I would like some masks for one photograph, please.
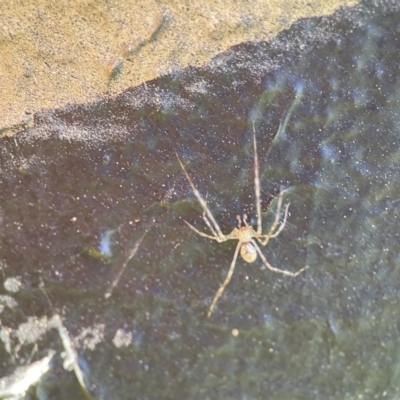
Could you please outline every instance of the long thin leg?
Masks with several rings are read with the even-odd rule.
[[[288,276],[295,277],[305,270],[309,268],[310,267],[306,266],[302,268],[298,271],[294,273],[286,270],[282,270],[272,267],[270,263],[268,262],[255,241],[256,240],[252,240],[251,242],[255,247],[262,260],[268,269],[274,272],[280,273]]]
[[[222,285],[221,286],[216,293],[208,312],[207,315],[208,319],[210,317],[216,304],[216,303],[226,287],[230,281],[233,274],[239,251],[241,244],[240,240],[238,244],[239,245],[237,245],[231,265],[226,278]]]
[[[207,219],[205,211],[203,209],[203,212],[202,217],[204,221],[211,231],[215,237],[219,237],[218,236],[208,219]],[[207,205],[207,200],[208,194],[207,192],[205,202]]]
[[[205,237],[214,240],[218,241],[220,243],[225,241],[229,239],[225,237],[223,238],[219,238],[221,237],[209,235],[200,231],[188,222],[185,220],[183,221],[193,230],[198,234],[203,237]]]
[[[270,235],[270,238],[274,238],[277,237],[284,228],[286,224],[290,203],[288,203],[285,208],[284,217],[284,218],[278,230],[274,233]]]
[[[214,225],[216,231],[221,239],[226,237],[225,236],[222,232],[218,224],[214,218],[206,203],[201,196],[199,192],[192,181],[184,166],[184,165],[179,157],[178,153],[176,151],[176,155],[181,167],[185,174],[188,180],[197,199],[210,220]]]
[[[290,203],[286,206],[284,216],[284,220],[283,222],[276,233],[274,233],[279,223],[281,206],[282,204],[282,189],[279,195],[277,208],[274,222],[271,227],[269,232],[265,235],[259,235],[258,238],[261,244],[261,245],[265,246],[268,242],[271,237],[275,237],[281,232],[284,227],[286,223],[287,218],[288,210]],[[264,240],[261,238],[265,238]]]
[[[262,234],[262,216],[261,212],[260,189],[259,171],[258,156],[257,149],[256,134],[255,127],[253,122],[253,135],[254,157],[254,172],[255,178],[254,176],[255,194],[256,199],[257,219],[257,234],[260,235]]]
[[[212,226],[210,222],[207,218],[204,212],[202,216],[202,217],[204,221],[209,228],[212,232],[214,236],[219,238],[218,234],[215,231]]]

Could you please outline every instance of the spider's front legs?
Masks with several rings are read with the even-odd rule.
[[[206,215],[206,211],[203,209],[202,217],[204,221],[211,231],[215,237],[219,237],[219,236],[214,229],[212,225],[208,219]],[[207,191],[205,202],[205,203],[207,207],[207,203],[208,193]]]
[[[181,167],[186,176],[187,179],[196,197],[203,209],[204,213],[204,215],[207,215],[209,220],[207,224],[207,225],[211,222],[214,227],[218,237],[220,238],[224,238],[225,237],[222,232],[219,226],[211,212],[208,207],[205,200],[204,200],[195,186],[186,169],[177,152],[176,151],[176,156]],[[214,229],[211,230],[214,232]]]
[[[200,236],[205,237],[209,239],[215,240],[220,243],[223,242],[231,238],[224,236],[226,235],[222,235],[222,237],[216,235],[214,236],[204,233],[200,231],[188,222],[185,219],[184,221],[185,223]]]

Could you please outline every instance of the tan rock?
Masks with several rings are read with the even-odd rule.
[[[0,135],[14,132],[31,121],[34,113],[40,109],[58,107],[71,103],[84,103],[115,95],[127,88],[189,66],[201,66],[206,64],[216,55],[241,42],[268,40],[300,18],[331,14],[342,6],[354,6],[358,0],[255,0],[251,2],[243,0],[184,1],[176,0],[114,0],[106,1],[82,0],[54,2],[50,0],[19,2],[5,0],[0,3],[0,91],[2,98],[0,105]]]

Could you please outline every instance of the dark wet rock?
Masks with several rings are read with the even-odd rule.
[[[0,346],[0,376],[8,376],[16,359],[16,331],[30,317],[53,316],[53,306],[62,316],[90,382],[89,392],[100,398],[139,399],[275,398],[279,399],[398,398],[397,350],[399,346],[398,308],[400,167],[399,111],[400,15],[396,2],[371,3],[327,17],[301,21],[271,43],[250,43],[233,48],[204,69],[192,69],[129,89],[113,100],[35,113],[35,125],[15,137],[2,139],[0,154],[0,206],[1,263],[4,280],[19,276],[20,290],[12,295],[19,306],[2,310],[1,323],[8,329],[9,347]],[[235,245],[232,241],[221,244],[199,237],[186,226],[184,220],[207,232],[199,206],[177,161],[174,150],[178,151],[190,174],[225,233],[237,225],[236,215],[246,212],[255,224],[252,137],[252,120],[257,131],[265,227],[272,223],[280,185],[286,189],[284,203],[291,202],[288,224],[278,239],[271,240],[264,252],[271,265],[295,271],[307,264],[311,268],[294,279],[268,272],[259,259],[250,266],[239,260],[233,279],[219,301],[211,319],[206,319],[205,313],[230,264]],[[79,384],[63,370],[59,357],[53,370],[64,378],[48,384],[61,400],[79,392]],[[109,298],[103,298],[140,237],[149,230]],[[41,358],[50,347],[62,351],[55,331],[44,332],[38,346]],[[27,343],[18,348],[20,355],[27,358],[33,346]],[[302,98],[289,114],[295,95]],[[42,279],[52,307],[40,288]],[[124,346],[115,345],[118,336],[124,337]],[[276,136],[280,124],[286,127]]]

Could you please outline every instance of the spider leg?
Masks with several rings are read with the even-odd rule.
[[[274,238],[277,237],[284,228],[286,224],[290,203],[288,203],[285,208],[284,217],[283,221],[282,221],[280,226],[278,230],[270,236],[270,238]]]
[[[183,221],[193,230],[198,234],[203,237],[209,238],[210,239],[215,240],[220,243],[225,241],[229,239],[225,237],[224,238],[220,238],[219,236],[214,236],[204,233],[200,231],[188,222],[185,220]]]
[[[260,190],[259,169],[257,148],[256,135],[256,133],[254,124],[254,120],[253,123],[253,135],[254,157],[254,172],[255,178],[254,176],[255,194],[256,199],[257,219],[257,234],[260,235],[262,234],[262,218],[261,209]]]
[[[288,276],[295,277],[305,270],[309,268],[310,267],[306,266],[302,268],[298,271],[294,273],[286,270],[282,270],[272,267],[270,263],[268,262],[255,241],[256,240],[252,240],[251,242],[255,247],[262,260],[268,269],[274,272],[280,273]]]
[[[197,199],[202,207],[204,212],[212,223],[218,235],[217,235],[220,239],[224,239],[226,237],[225,236],[222,232],[219,226],[208,207],[206,203],[201,196],[194,184],[185,168],[185,167],[180,158],[177,152],[175,151],[176,155],[181,167],[184,172],[189,183]]]
[[[257,237],[260,242],[261,245],[265,246],[268,242],[271,237],[273,238],[279,235],[279,234],[283,229],[286,223],[288,212],[289,207],[290,203],[286,204],[284,215],[284,219],[281,225],[277,231],[275,232],[276,229],[279,223],[281,206],[282,204],[282,189],[279,195],[277,209],[274,222],[271,227],[269,232],[265,235],[258,235]],[[261,238],[265,238],[264,240]]]
[[[239,241],[235,251],[233,259],[229,270],[226,279],[216,293],[211,305],[208,311],[207,315],[208,319],[211,315],[216,304],[219,298],[222,294],[226,286],[227,286],[231,279],[236,263],[239,251],[240,248],[242,243]]]
[[[215,237],[219,237],[213,228],[210,222],[207,218],[205,214],[204,212],[202,216],[204,221],[209,228],[212,232]]]
[[[205,211],[203,209],[203,212],[202,217],[204,221],[211,231],[215,237],[219,237],[218,236],[208,219],[207,219]],[[205,202],[207,205],[207,200],[208,194],[207,192]]]

